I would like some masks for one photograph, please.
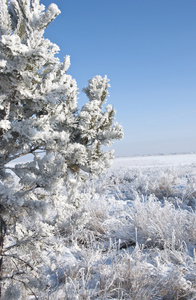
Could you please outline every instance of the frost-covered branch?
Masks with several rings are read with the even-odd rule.
[[[15,241],[28,240],[27,236],[53,236],[58,220],[63,220],[70,210],[79,206],[84,196],[80,192],[80,184],[93,175],[98,175],[108,167],[113,157],[113,151],[104,151],[102,146],[110,146],[115,139],[120,139],[123,135],[122,126],[114,122],[115,111],[112,105],[105,105],[109,85],[107,77],[96,76],[89,81],[89,86],[83,89],[89,99],[79,112],[77,101],[78,97],[78,89],[76,81],[68,72],[70,64],[70,58],[68,54],[62,63],[58,57],[59,47],[44,37],[44,31],[60,12],[56,4],[50,4],[47,10],[39,0],[0,0],[0,140],[0,198],[1,216],[4,221],[9,224],[8,237],[19,252],[23,248],[28,252],[34,240],[20,245]],[[9,244],[5,247],[6,253],[1,259],[13,258],[20,260],[18,257],[13,256],[12,250],[15,248]],[[38,256],[32,258],[37,271],[41,267],[39,259],[41,251],[40,241],[38,241]],[[17,266],[13,265],[9,274],[17,274],[12,271]],[[15,163],[18,158],[23,162]],[[26,261],[21,255],[21,262]],[[45,265],[51,265],[50,260]],[[47,260],[47,255],[42,259]],[[27,155],[29,161],[25,161]],[[49,207],[52,213],[48,213]],[[33,250],[29,252],[33,255]],[[46,288],[48,283],[44,283]],[[50,247],[45,244],[46,248]]]

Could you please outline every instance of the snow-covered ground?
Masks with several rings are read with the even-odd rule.
[[[59,289],[59,293],[65,293],[69,294],[66,299],[126,299],[142,300],[157,299],[163,300],[196,299],[196,215],[195,211],[196,205],[196,154],[116,158],[111,168],[100,178],[86,184],[83,191],[86,197],[86,202],[83,207],[72,219],[72,236],[74,236],[74,243],[69,244],[69,249],[75,257],[79,254],[80,259],[76,259],[77,263],[73,267],[71,278],[67,276],[64,280],[64,284]]]
[[[143,167],[172,166],[194,165],[196,166],[196,154],[180,154],[176,155],[167,155],[147,156],[141,156],[123,157],[119,157],[115,158],[113,164],[112,163],[112,168],[116,169],[117,168],[126,168],[139,167],[137,168]]]
[[[39,254],[40,270],[46,273],[45,282],[49,282],[50,288],[46,291],[36,287],[30,280],[28,283],[36,296],[40,299],[58,300],[65,299],[73,300],[110,299],[151,300],[196,300],[196,154],[184,154],[180,155],[130,157],[116,158],[111,168],[99,178],[90,180],[82,186],[80,196],[84,197],[83,201],[78,209],[71,211],[68,205],[63,208],[63,201],[59,200],[57,204],[57,210],[64,210],[64,217],[55,228],[51,227],[51,235],[43,238],[41,246],[44,250]],[[37,224],[44,233],[45,227],[50,227],[54,211],[48,211],[48,221]],[[31,247],[27,257],[20,256],[25,260],[29,259],[29,254],[34,259],[39,244],[36,241],[35,249]],[[26,290],[21,299],[36,299]]]

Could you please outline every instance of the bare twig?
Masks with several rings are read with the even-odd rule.
[[[22,259],[17,256],[18,255],[12,254],[2,254],[3,257],[9,257],[14,258],[22,262],[27,265],[27,266],[31,268],[32,271],[33,269],[33,268],[29,263]]]

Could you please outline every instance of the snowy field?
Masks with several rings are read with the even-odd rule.
[[[112,168],[117,169],[115,168],[122,167],[120,168],[128,167],[132,168],[133,167],[147,167],[170,166],[168,167],[175,166],[192,165],[196,165],[196,154],[179,154],[177,155],[167,155],[147,156],[142,156],[124,157],[120,157],[115,159],[112,165]]]
[[[67,206],[64,214],[65,218],[59,222],[54,232],[51,226],[51,237],[44,237],[43,251],[39,255],[40,271],[45,272],[49,287],[47,291],[37,287],[29,278],[28,284],[35,293],[29,297],[29,289],[23,292],[22,299],[38,299],[73,300],[110,299],[159,300],[196,299],[196,154],[180,155],[116,158],[111,168],[98,179],[93,179],[83,185],[80,192],[83,198],[81,205],[78,209],[72,210]],[[38,247],[38,242],[33,252],[23,248],[33,260]],[[45,228],[50,226],[48,221],[40,225],[43,237]],[[60,198],[56,208],[62,211],[62,202]],[[52,219],[52,214],[50,210],[45,218]]]
[[[71,267],[69,258],[69,273],[64,272],[63,282],[58,291],[66,299],[133,299],[137,300],[160,299],[164,300],[175,299],[196,299],[196,216],[195,212],[196,204],[196,154],[178,155],[116,158],[112,167],[99,180],[93,180],[85,186],[83,191],[87,198],[85,206],[71,217],[64,227],[69,233],[63,237],[69,240],[69,250],[73,259],[73,263]],[[70,243],[70,230],[73,239]]]

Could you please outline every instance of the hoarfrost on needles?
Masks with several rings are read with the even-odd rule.
[[[76,81],[71,75],[67,74],[70,64],[70,57],[66,55],[62,64],[57,56],[60,47],[43,37],[44,31],[60,12],[56,4],[50,4],[47,10],[39,0],[0,0],[0,148],[0,174],[1,196],[0,203],[1,209],[0,226],[6,223],[7,229],[10,239],[16,240],[16,244],[8,247],[5,263],[9,268],[6,272],[14,275],[9,279],[5,273],[5,294],[8,300],[14,290],[16,297],[20,297],[14,285],[10,284],[11,279],[16,280],[21,283],[20,289],[24,291],[22,284],[33,293],[28,276],[34,276],[39,282],[36,286],[47,290],[48,283],[45,271],[50,269],[49,263],[53,264],[53,269],[57,269],[58,262],[54,263],[51,258],[43,256],[43,248],[48,254],[52,248],[57,249],[57,245],[64,242],[55,241],[54,235],[61,221],[87,197],[81,193],[83,181],[94,175],[98,175],[108,167],[113,157],[113,151],[105,152],[102,146],[112,142],[113,140],[122,138],[123,134],[122,127],[114,122],[115,111],[111,106],[103,107],[108,94],[107,89],[109,85],[107,77],[96,76],[90,80],[88,85],[84,90],[89,100],[79,112],[77,103],[78,89]],[[21,225],[20,234],[16,231]],[[19,256],[14,253],[15,247]]]

